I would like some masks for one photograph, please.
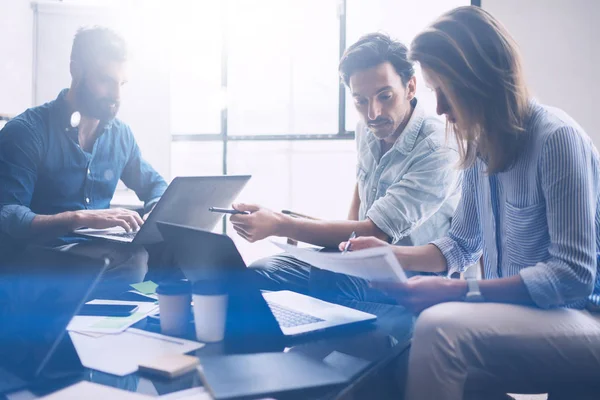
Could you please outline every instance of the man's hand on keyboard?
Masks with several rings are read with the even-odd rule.
[[[144,222],[137,212],[131,210],[119,208],[114,209],[96,210],[80,210],[72,212],[72,230],[78,229],[84,227],[95,229],[103,229],[121,226],[127,232],[137,232]]]

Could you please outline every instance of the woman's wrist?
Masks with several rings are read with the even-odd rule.
[[[447,293],[448,295],[449,301],[463,301],[467,295],[468,289],[468,285],[466,280],[462,279],[448,279]]]

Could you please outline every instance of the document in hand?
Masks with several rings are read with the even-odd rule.
[[[391,248],[387,246],[348,252],[344,254],[340,253],[320,252],[310,249],[304,249],[282,243],[273,243],[291,255],[298,259],[321,269],[353,276],[365,279],[371,281],[407,281],[406,275],[396,258]]]

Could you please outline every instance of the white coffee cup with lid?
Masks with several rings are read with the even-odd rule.
[[[195,282],[193,286],[193,295],[192,293],[194,319],[196,335],[196,339],[201,342],[218,342],[224,340],[228,302],[228,295],[225,286],[222,281],[214,279],[206,279]]]
[[[178,280],[174,281],[161,282],[157,288],[156,292],[158,296],[159,304],[161,333],[173,336],[183,336],[187,333],[188,325],[190,318],[191,296],[191,285],[189,281],[185,280]]]

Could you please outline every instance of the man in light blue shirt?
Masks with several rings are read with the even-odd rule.
[[[415,245],[427,243],[434,237],[438,237],[450,228],[450,221],[458,202],[458,192],[455,188],[458,174],[454,167],[457,160],[457,154],[455,150],[447,146],[440,121],[426,115],[422,107],[415,98],[413,102],[412,116],[400,136],[384,154],[385,141],[381,139],[368,127],[362,121],[358,123],[356,131],[358,158],[357,168],[358,216],[359,221],[369,220],[385,233],[389,242],[400,245]]]
[[[252,242],[271,236],[281,236],[325,247],[334,247],[355,232],[357,236],[374,236],[394,244],[407,245],[424,244],[443,236],[449,229],[450,221],[459,199],[458,153],[454,144],[446,140],[444,125],[434,117],[427,116],[415,95],[416,83],[413,64],[406,59],[407,47],[383,34],[378,33],[365,36],[347,50],[340,63],[340,75],[351,92],[361,120],[356,130],[358,151],[357,182],[348,221],[330,221],[295,218],[254,205],[240,204],[234,206],[237,210],[250,211],[251,215],[236,215],[231,217],[234,228],[242,237]],[[261,260],[251,266],[264,278],[262,284],[265,289],[289,289],[322,297],[347,297],[365,300],[368,292],[366,282],[345,276],[332,276],[285,254]]]

